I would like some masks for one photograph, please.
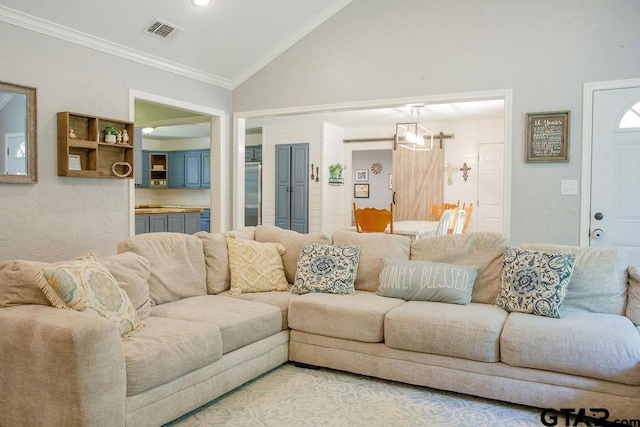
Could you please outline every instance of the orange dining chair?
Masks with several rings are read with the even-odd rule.
[[[449,232],[452,234],[459,234],[463,233],[463,228],[466,221],[466,211],[462,209],[459,209],[456,214],[456,217],[453,226],[452,230]]]
[[[465,202],[462,209],[466,212],[466,218],[463,226],[462,233],[466,233],[470,222],[473,210],[473,203],[472,203],[467,206]]]
[[[429,206],[429,210],[430,220],[434,221],[438,221],[446,209],[451,209],[458,208],[460,204],[459,199],[456,204],[452,203],[435,203],[435,204],[430,201]]]
[[[393,233],[393,203],[390,204],[390,209],[379,209],[370,207],[364,208],[357,208],[355,201],[353,204],[355,221],[356,227],[356,231],[360,233],[365,232],[385,232],[388,225],[390,229],[390,233]]]

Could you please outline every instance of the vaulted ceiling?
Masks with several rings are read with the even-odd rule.
[[[0,20],[141,62],[231,89],[241,83],[277,56],[348,4],[351,0],[215,0],[205,7],[194,6],[191,0],[66,0],[62,1],[32,0],[0,0]],[[150,33],[146,30],[156,19],[174,29],[164,38]]]

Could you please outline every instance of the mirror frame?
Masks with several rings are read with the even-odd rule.
[[[37,116],[36,112],[37,108],[37,92],[36,88],[28,87],[0,81],[0,90],[8,92],[12,92],[26,96],[26,109],[25,113],[26,117],[26,142],[27,156],[26,175],[18,175],[0,174],[0,183],[19,184],[32,184],[37,183]]]

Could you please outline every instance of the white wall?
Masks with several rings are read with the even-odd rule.
[[[37,88],[38,152],[38,183],[34,185],[0,185],[0,261],[17,258],[50,261],[69,259],[91,251],[103,255],[116,254],[117,243],[129,235],[130,180],[69,178],[57,176],[57,160],[56,113],[61,110],[129,120],[129,90],[131,89],[231,112],[231,95],[230,91],[109,55],[8,24],[0,21],[0,58],[4,59],[0,80]],[[231,206],[225,208],[229,219]],[[230,138],[226,142],[230,153]]]
[[[334,230],[346,227],[344,221],[345,211],[351,208],[344,205],[345,195],[348,190],[345,185],[329,185],[328,181],[329,177],[329,165],[337,163],[346,164],[343,147],[344,129],[327,123],[323,123],[322,146],[323,156],[323,163],[318,166],[320,171],[319,176],[319,181],[322,191],[322,203],[319,207],[321,214],[321,231],[329,234]],[[343,176],[349,173],[349,170],[343,172]]]
[[[563,244],[578,244],[579,196],[560,196],[560,181],[564,179],[580,179],[581,157],[582,88],[584,82],[638,77],[640,70],[640,26],[636,23],[640,12],[640,2],[633,0],[610,2],[599,0],[541,0],[533,2],[522,0],[457,1],[453,2],[417,0],[355,0],[232,92],[235,111],[251,111],[385,99],[507,89],[513,89],[512,156],[513,166],[511,176],[511,242],[538,241]],[[570,163],[527,164],[523,162],[525,112],[572,110],[570,138]]]
[[[352,155],[352,168],[347,171],[353,181],[353,184],[369,184],[369,198],[355,198],[352,184],[350,189],[352,200],[359,207],[374,207],[380,209],[389,209],[389,205],[392,201],[393,197],[393,192],[389,187],[389,174],[393,174],[393,150],[374,150],[354,151]],[[368,181],[355,181],[355,174],[357,170],[366,170],[368,173]],[[379,174],[374,174],[371,169],[374,162],[382,164],[382,172]]]
[[[318,121],[304,121],[292,123],[277,123],[263,126],[263,131],[262,163],[263,167],[262,184],[263,191],[262,198],[262,224],[275,225],[275,145],[280,144],[309,143],[309,164],[320,165],[322,161],[322,123]],[[322,231],[322,181],[317,183],[315,181],[309,183],[309,232]],[[321,179],[323,174],[321,170]]]
[[[478,231],[477,225],[478,203],[478,144],[487,143],[503,143],[504,131],[504,119],[495,119],[491,120],[474,120],[454,122],[427,123],[431,127],[447,134],[456,134],[454,139],[444,139],[444,164],[445,168],[443,193],[445,202],[453,203],[459,201],[461,205],[473,203],[474,208],[469,226],[468,232]],[[450,163],[456,168],[451,177],[451,185],[448,181],[447,167]],[[459,170],[465,162],[470,169],[467,173],[468,177],[464,181],[463,172]],[[439,140],[434,140],[434,145],[439,144]]]

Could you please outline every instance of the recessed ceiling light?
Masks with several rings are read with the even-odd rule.
[[[209,4],[210,2],[210,0],[192,0],[193,4],[197,6],[205,6]]]
[[[156,129],[153,127],[145,127],[141,130],[144,135],[147,135],[153,132]]]

